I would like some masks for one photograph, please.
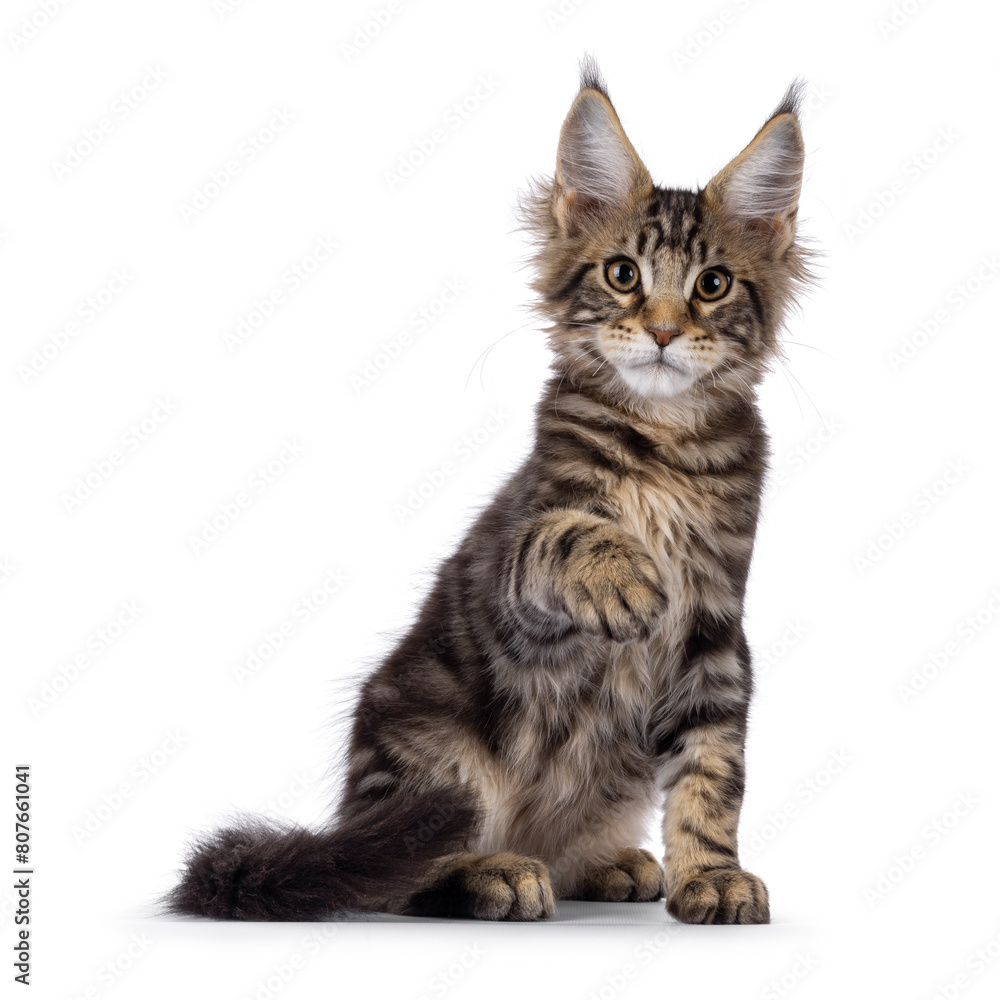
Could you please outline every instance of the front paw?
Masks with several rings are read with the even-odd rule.
[[[573,893],[565,898],[607,902],[619,902],[628,901],[645,902],[660,899],[664,894],[664,879],[662,867],[653,855],[645,849],[626,848],[620,851],[612,864],[594,866],[586,871]]]
[[[678,879],[672,881],[667,900],[667,912],[680,922],[704,924],[758,924],[770,922],[768,894],[765,884],[756,876],[739,868],[725,868],[691,872]]]
[[[648,637],[660,621],[667,608],[667,598],[661,585],[656,567],[651,558],[640,550],[612,537],[605,536],[592,541],[577,561],[569,588],[570,614],[581,629],[621,642]]]

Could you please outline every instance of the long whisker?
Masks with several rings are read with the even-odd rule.
[[[535,325],[535,321],[531,320],[503,335],[489,345],[474,361],[466,381],[464,388],[468,388],[469,381],[474,373],[477,364],[482,360],[482,366],[480,372],[481,387],[485,388],[482,381],[483,370],[488,356],[497,345],[503,340],[513,334]]]
[[[787,380],[791,377],[803,392],[816,413],[817,417],[822,421],[823,415],[802,383],[787,367],[784,363],[781,363],[781,369]],[[799,404],[800,412],[804,420],[801,404]],[[795,393],[794,387],[792,387],[793,394],[795,394],[798,403],[798,397]],[[791,388],[790,380],[789,384]]]
[[[782,339],[780,344],[792,344],[796,346],[801,346],[812,349],[823,354],[832,360],[837,360],[835,357],[824,350],[814,345],[802,342],[784,339]]]

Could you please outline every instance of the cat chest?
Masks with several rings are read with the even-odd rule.
[[[696,607],[729,612],[741,593],[753,543],[753,531],[746,514],[716,483],[674,473],[663,472],[658,475],[624,481],[613,495],[619,525],[641,543],[657,565],[672,608],[668,616],[676,624]]]

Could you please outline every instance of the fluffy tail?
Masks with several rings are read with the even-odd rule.
[[[385,899],[405,899],[424,886],[421,879],[434,859],[462,849],[474,826],[474,810],[467,802],[450,799],[438,792],[391,797],[341,822],[337,827],[318,832],[250,817],[205,837],[190,848],[180,882],[163,900],[167,911],[215,918],[254,921],[290,921],[315,919],[338,910],[369,910]]]

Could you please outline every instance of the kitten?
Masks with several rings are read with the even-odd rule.
[[[554,369],[538,406],[535,448],[444,563],[412,629],[365,684],[354,715],[347,781],[338,815],[320,832],[246,819],[195,844],[167,905],[175,912],[244,920],[299,920],[347,909],[518,920],[549,917],[558,898],[611,901],[660,899],[677,920],[698,923],[764,923],[770,919],[764,882],[738,865],[737,826],[744,785],[744,746],[752,669],[741,617],[768,450],[753,390],[779,349],[775,338],[796,289],[807,279],[807,253],[794,237],[803,158],[795,84],[749,145],[699,192],[657,188],[625,134],[595,65],[585,60],[580,91],[561,129],[554,179],[535,186],[524,208],[536,244],[537,290],[549,327]],[[650,821],[663,813],[663,866],[642,844]]]

